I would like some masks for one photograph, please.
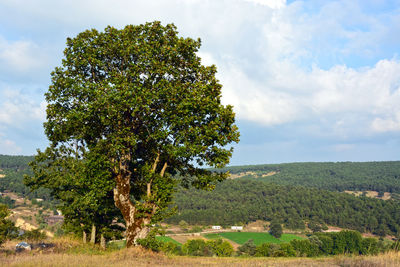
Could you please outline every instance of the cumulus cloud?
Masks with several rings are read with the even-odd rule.
[[[21,90],[14,88],[9,88],[7,89],[3,89],[1,93],[0,110],[0,125],[7,125],[18,128],[23,128],[29,123],[33,121],[43,122],[45,118],[46,101],[37,102],[30,94],[22,93]]]
[[[19,85],[20,88],[7,86],[6,84],[0,82],[0,154],[33,154],[38,146],[42,146],[46,142],[43,135],[42,124],[45,119],[45,114],[46,102],[35,95],[35,91],[31,88],[21,89],[25,85]]]
[[[0,150],[1,154],[14,155],[20,154],[22,152],[22,148],[19,146],[17,146],[15,142],[11,140],[4,138],[4,134],[0,133]]]
[[[311,120],[315,118],[328,120],[331,125],[331,132],[346,128],[350,131],[355,127],[361,127],[356,132],[363,131],[367,133],[375,132],[400,131],[400,75],[400,61],[394,60],[381,60],[375,66],[361,69],[355,69],[342,66],[336,66],[328,70],[324,70],[315,67],[312,71],[302,71],[294,65],[292,70],[288,69],[279,75],[286,76],[286,80],[277,76],[269,77],[269,80],[262,82],[255,82],[236,66],[229,66],[223,70],[221,79],[224,85],[224,103],[230,103],[234,105],[238,114],[241,118],[250,120],[267,125],[277,125],[300,120]]]
[[[286,0],[244,0],[250,2],[251,2],[262,5],[267,6],[267,7],[275,9],[282,8],[286,5]]]
[[[110,2],[105,0],[93,1],[56,1],[44,0],[37,2],[14,0],[0,3],[0,23],[31,37],[22,39],[0,37],[0,81],[15,72],[17,80],[29,75],[34,76],[40,71],[45,78],[49,76],[48,68],[43,73],[43,66],[48,66],[50,61],[59,64],[66,36],[72,37],[87,28],[96,28],[100,30],[109,24],[120,28],[127,24],[137,24],[160,19],[164,23],[175,23],[182,36],[201,37],[203,42],[199,55],[205,65],[215,64],[218,68],[218,77],[223,85],[223,100],[225,104],[233,104],[238,117],[243,120],[255,122],[271,128],[284,125],[300,124],[305,135],[326,135],[344,138],[355,136],[368,136],[400,131],[399,84],[400,62],[396,55],[400,42],[400,12],[398,8],[383,8],[381,1],[296,1],[274,0],[175,0],[133,1],[123,0]],[[40,123],[44,118],[45,104],[42,97],[27,96],[14,86],[3,86],[9,90],[0,89],[0,108],[0,124],[21,127],[28,120]],[[347,141],[340,141],[338,149],[344,149]],[[48,43],[54,43],[55,48],[49,49]],[[10,91],[16,91],[15,95],[11,97]],[[48,84],[43,83],[41,88],[46,88]]]
[[[382,46],[383,39],[387,38],[389,32],[396,32],[396,27],[391,23],[384,25],[388,20],[392,21],[400,16],[394,14],[373,15],[363,12],[357,3],[350,4],[344,0],[333,3],[328,3],[313,12],[304,12],[305,2],[294,3],[283,9],[275,10],[257,29],[259,34],[255,39],[253,53],[259,57],[248,61],[226,61],[222,59],[214,59],[220,67],[220,78],[224,85],[224,103],[232,103],[240,118],[271,126],[297,122],[313,124],[311,134],[328,134],[343,137],[371,135],[391,131],[400,131],[400,108],[398,104],[400,99],[400,62],[393,53],[388,59],[379,59],[380,53],[378,48],[374,55],[374,49]],[[375,58],[374,65],[358,66],[359,62],[352,61],[349,57],[353,55],[360,55],[367,59]],[[257,68],[250,68],[252,60]]]
[[[4,70],[11,71],[15,71],[25,73],[34,70],[38,68],[43,67],[45,62],[43,52],[36,44],[31,41],[27,40],[8,41],[3,37],[0,36],[0,67],[4,72]]]

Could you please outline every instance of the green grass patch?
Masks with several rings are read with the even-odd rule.
[[[208,234],[204,234],[203,236],[208,239],[217,239],[222,237],[217,233],[210,233]]]
[[[156,236],[156,239],[163,242],[172,242],[178,245],[180,245],[182,244],[172,238],[168,236]]]
[[[114,250],[118,250],[126,247],[126,240],[114,240],[116,241],[111,241],[107,243],[107,248],[113,249]]]
[[[265,243],[285,243],[289,242],[294,239],[303,239],[305,238],[292,234],[283,234],[280,239],[274,238],[271,234],[267,233],[253,232],[221,232],[223,233],[213,234],[206,234],[203,236],[209,239],[215,239],[221,237],[231,240],[236,243],[241,245],[248,241],[248,240],[253,239],[254,243],[258,245]]]

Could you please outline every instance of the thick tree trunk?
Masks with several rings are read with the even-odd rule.
[[[85,231],[83,231],[83,238],[82,236],[83,240],[83,243],[86,244],[87,242],[87,235]]]
[[[114,200],[116,207],[120,209],[126,224],[126,231],[127,247],[137,245],[137,240],[147,237],[150,230],[149,225],[152,215],[154,215],[156,208],[152,204],[152,212],[145,217],[137,218],[136,219],[137,209],[130,199],[130,185],[131,173],[128,168],[128,163],[131,157],[127,156],[120,162],[117,174],[115,178],[116,182],[116,186],[114,189]],[[150,197],[151,193],[151,181],[147,185],[147,197]],[[159,155],[158,155],[153,166],[153,173],[155,170],[159,159]],[[166,168],[166,164],[165,163],[162,172],[163,176]]]
[[[101,234],[100,243],[101,248],[105,250],[106,248],[106,241],[103,234]]]
[[[129,222],[129,225],[127,221],[126,237],[127,241],[127,247],[132,247],[130,246],[138,245],[137,242],[138,239],[146,238],[150,230],[148,226],[148,224],[149,220],[138,219],[133,223]]]
[[[91,236],[90,242],[93,244],[95,244],[96,234],[96,227],[93,223],[92,227]]]
[[[116,206],[120,209],[126,224],[126,239],[127,241],[126,246],[129,247],[137,245],[137,239],[144,238],[146,237],[149,231],[148,223],[150,222],[150,219],[139,218],[135,218],[136,212],[137,212],[136,208],[129,199],[129,195],[124,195],[126,194],[121,193],[121,186],[117,185],[114,191],[114,199]]]
[[[116,176],[116,186],[114,189],[114,200],[116,207],[120,209],[126,224],[126,229],[127,247],[130,247],[136,245],[136,240],[139,238],[143,238],[147,236],[148,230],[147,223],[148,225],[149,220],[144,218],[136,218],[137,209],[130,199],[130,179],[131,173],[128,169],[126,162],[129,162],[130,158],[126,157],[125,162],[121,162],[119,168],[119,172]]]

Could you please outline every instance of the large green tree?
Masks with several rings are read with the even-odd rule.
[[[52,72],[52,82],[46,95],[47,107],[47,120],[44,124],[45,132],[51,144],[47,150],[33,163],[35,176],[26,179],[29,185],[39,184],[53,189],[58,187],[57,179],[65,179],[58,173],[65,171],[77,175],[74,167],[58,164],[57,168],[50,171],[51,163],[60,159],[74,159],[80,162],[88,169],[95,169],[95,176],[84,175],[85,183],[103,183],[106,176],[112,183],[114,204],[120,211],[125,221],[128,247],[134,245],[137,239],[145,237],[149,230],[149,224],[161,219],[171,201],[174,186],[178,183],[211,190],[217,182],[226,178],[226,174],[210,172],[200,166],[222,167],[228,163],[233,149],[226,146],[232,142],[238,142],[239,136],[231,106],[221,105],[221,85],[215,77],[216,66],[203,66],[197,54],[201,44],[200,40],[179,37],[175,26],[171,24],[164,26],[157,22],[135,26],[129,25],[120,30],[108,26],[104,32],[88,30],[67,41],[62,64]],[[89,159],[102,158],[93,163]]]

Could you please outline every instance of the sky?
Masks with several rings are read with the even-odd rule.
[[[135,25],[157,20],[163,24],[174,23],[182,37],[202,38],[202,46],[198,54],[205,65],[215,64],[218,70],[217,77],[223,86],[222,93],[223,104],[233,104],[242,140],[235,145],[231,165],[318,161],[371,161],[400,160],[400,0],[349,0],[337,1],[309,0],[305,1],[265,0],[159,0],[146,1],[126,0],[71,0],[67,1],[40,0],[36,1],[0,0],[0,154],[21,155],[34,155],[38,148],[43,150],[48,144],[42,125],[46,118],[46,103],[44,97],[50,83],[50,73],[55,67],[60,66],[67,37],[73,37],[87,29],[95,28],[101,31],[108,25],[121,28],[129,24]]]

